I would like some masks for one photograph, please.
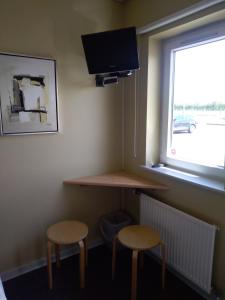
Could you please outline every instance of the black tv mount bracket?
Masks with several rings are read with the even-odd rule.
[[[113,73],[101,74],[96,75],[95,79],[96,81],[96,86],[99,87],[104,87],[105,85],[118,83],[118,78],[130,77],[128,76],[132,75],[132,71],[125,71],[123,72],[117,72]]]

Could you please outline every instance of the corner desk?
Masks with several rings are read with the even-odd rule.
[[[91,186],[114,187],[127,188],[136,189],[141,189],[162,190],[166,190],[169,188],[165,185],[160,183],[158,183],[149,179],[146,179],[136,175],[125,171],[119,171],[117,172],[104,174],[100,175],[85,177],[80,177],[82,178],[64,180],[64,184],[74,185],[87,186]],[[122,210],[124,207],[123,203],[122,202],[121,206]]]

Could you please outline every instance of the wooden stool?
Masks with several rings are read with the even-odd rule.
[[[80,287],[84,289],[85,283],[85,261],[87,265],[87,253],[86,238],[88,234],[88,229],[87,225],[78,221],[71,220],[66,221],[60,222],[49,227],[47,231],[47,255],[48,275],[49,287],[51,290],[53,286],[52,269],[51,257],[52,253],[52,246],[55,245],[56,261],[57,267],[60,267],[60,245],[67,245],[77,243],[79,244],[80,252]]]
[[[165,279],[165,248],[163,242],[161,241],[159,233],[150,228],[146,226],[140,225],[131,225],[121,229],[113,241],[113,245],[112,268],[112,278],[114,279],[115,272],[116,258],[116,247],[117,239],[123,245],[131,249],[132,251],[132,261],[131,296],[131,300],[136,300],[137,284],[137,274],[138,254],[145,250],[150,249],[160,244],[161,249],[162,261],[162,286],[164,289]],[[143,265],[143,260],[141,262]]]

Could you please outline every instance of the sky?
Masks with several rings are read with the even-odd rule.
[[[225,103],[225,39],[185,49],[179,50],[175,52],[175,65],[174,104],[205,104],[213,102]]]

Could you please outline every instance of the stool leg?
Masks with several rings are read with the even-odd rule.
[[[141,250],[139,254],[140,258],[139,257],[140,265],[140,269],[143,269],[144,267],[144,252],[142,251]]]
[[[82,241],[84,241],[85,255],[85,264],[87,267],[88,263],[88,252],[87,243],[87,239],[86,238]]]
[[[59,244],[55,244],[55,248],[56,260],[56,264],[59,269],[61,265],[60,258],[60,245]]]
[[[117,235],[113,238],[113,242],[112,257],[112,279],[114,279],[115,275],[116,259],[116,253],[117,239]]]
[[[165,286],[165,277],[166,261],[166,255],[165,250],[165,246],[161,241],[160,246],[162,261],[162,286],[163,290]]]
[[[80,242],[79,240],[80,254],[80,288],[84,288],[85,286],[85,249],[83,240],[81,240]]]
[[[137,286],[137,272],[138,256],[138,252],[137,250],[133,250],[132,253],[132,270],[131,287],[131,300],[136,300]]]
[[[51,254],[52,256],[52,243],[49,241],[47,241],[47,261],[48,275],[48,279],[49,289],[52,289],[53,287],[52,269]]]

